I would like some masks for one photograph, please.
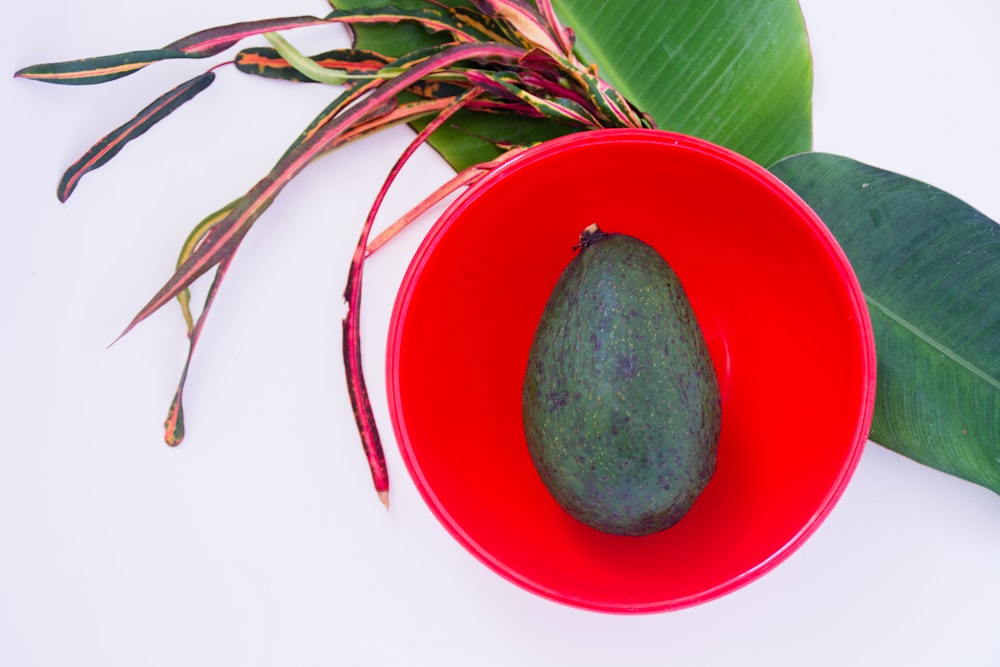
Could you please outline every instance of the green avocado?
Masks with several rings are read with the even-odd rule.
[[[522,398],[524,430],[530,453],[541,479],[560,505],[573,517],[601,531],[619,535],[644,536],[672,526],[687,513],[714,473],[721,422],[720,388],[705,340],[681,283],[667,262],[649,245],[627,234],[605,233],[593,225],[582,232],[577,253],[561,275],[542,313],[529,353]]]

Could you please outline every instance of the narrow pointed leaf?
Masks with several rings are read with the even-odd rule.
[[[326,20],[310,16],[299,16],[238,23],[200,31],[175,41],[160,49],[140,50],[117,54],[35,65],[23,68],[14,73],[16,77],[25,78],[52,83],[72,85],[86,85],[102,83],[129,75],[155,62],[169,59],[188,58],[203,58],[218,54],[248,37],[268,32],[324,24]]]
[[[459,5],[448,8],[454,19],[467,26],[467,30],[474,31],[483,36],[481,41],[504,41],[504,32],[499,24],[472,7]]]
[[[512,159],[528,148],[528,146],[516,146],[510,148],[496,160],[471,166],[458,173],[414,206],[386,228],[374,239],[369,242],[366,248],[366,256],[373,254],[407,226],[446,198],[460,189],[474,185],[488,173]]]
[[[648,121],[640,116],[638,111],[616,90],[597,76],[585,78],[590,101],[601,112],[604,117],[614,121],[623,127],[649,127]]]
[[[353,255],[344,294],[349,309],[343,321],[343,352],[347,385],[357,426],[360,434],[377,493],[384,504],[388,507],[389,480],[378,428],[370,402],[363,371],[360,328],[363,269],[367,253],[368,240],[371,229],[381,205],[392,184],[402,168],[420,145],[453,114],[473,99],[480,91],[472,89],[443,108],[411,142],[394,164],[379,191],[366,219]]]
[[[207,57],[221,53],[246,38],[264,33],[326,24],[328,20],[310,16],[287,17],[243,22],[212,28],[194,33],[169,44],[166,48],[180,51],[198,57]]]
[[[562,53],[560,42],[546,24],[544,17],[539,13],[535,7],[522,0],[472,0],[473,4],[479,8],[485,15],[497,21],[508,23],[514,30],[510,33],[519,37],[527,42],[524,46],[535,46],[554,53]]]
[[[237,53],[233,63],[241,72],[272,78],[301,82],[315,81],[307,77],[288,63],[273,47],[248,47]],[[384,67],[391,59],[374,52],[351,49],[336,49],[312,56],[309,58],[324,68],[343,71],[355,75],[370,74]]]
[[[513,98],[524,102],[527,106],[536,110],[540,116],[565,124],[591,128],[597,128],[601,126],[599,122],[587,108],[575,100],[567,98],[557,98],[545,97],[534,94],[520,87],[514,79],[501,73],[498,77],[482,72],[470,73],[470,80],[477,84],[497,92],[505,91]]]
[[[328,15],[328,19],[354,26],[361,25],[390,25],[398,23],[413,23],[432,33],[445,33],[451,36],[449,41],[467,42],[486,41],[488,37],[477,30],[475,25],[464,23],[456,18],[452,13],[437,7],[421,7],[410,9],[392,6],[384,7],[362,7],[350,10],[342,10],[336,9]]]
[[[875,334],[878,359],[878,384],[871,437],[875,441],[927,465],[1000,492],[1000,226],[962,201],[930,185],[843,157],[810,153],[783,159],[771,169],[810,204],[830,228],[851,261],[867,299]]]
[[[22,68],[15,73],[16,77],[51,83],[70,85],[87,85],[103,83],[129,75],[154,62],[168,59],[187,58],[192,57],[182,51],[174,49],[156,49],[139,51],[60,62],[40,64]]]
[[[215,77],[214,73],[209,71],[183,83],[164,94],[142,110],[128,122],[120,126],[100,140],[78,160],[66,170],[60,181],[57,192],[60,201],[65,201],[76,187],[83,175],[105,164],[120,151],[129,142],[142,135],[154,125],[211,85]]]
[[[571,55],[575,41],[575,36],[571,28],[563,25],[559,19],[552,4],[551,0],[537,0],[538,11],[545,23],[553,34],[560,45],[560,53],[565,56]]]
[[[430,46],[440,45],[452,40],[449,34],[441,32],[430,32],[414,21],[397,21],[390,23],[351,23],[345,24],[353,34],[355,46],[377,52],[393,58]],[[330,4],[335,7],[335,11],[356,12],[375,10],[416,10],[427,6],[426,0],[330,0]],[[455,2],[447,1],[439,4],[451,5]]]
[[[193,253],[199,244],[204,240],[214,227],[231,213],[237,202],[232,202],[207,216],[194,227],[182,245],[176,265],[180,267]],[[190,308],[190,291],[185,288],[177,297],[188,331],[188,335],[191,336],[195,323]]]
[[[164,439],[169,446],[178,446],[182,441],[185,434],[185,429],[183,403],[183,393],[194,352],[202,331],[209,311],[218,291],[219,287],[232,260],[232,253],[218,264],[215,276],[207,294],[202,311],[189,334],[189,347],[177,389],[169,407],[167,417],[164,424]]]

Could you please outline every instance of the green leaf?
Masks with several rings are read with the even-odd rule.
[[[343,85],[348,81],[349,73],[345,70],[331,69],[304,55],[282,36],[278,33],[265,33],[264,36],[280,55],[297,71],[307,78],[315,82],[331,85]]]
[[[785,156],[811,149],[812,62],[804,21],[797,0],[770,0],[766,2],[748,2],[744,0],[700,0],[635,3],[620,3],[603,0],[552,0],[564,23],[575,29],[578,50],[585,59],[598,65],[599,74],[641,110],[651,115],[660,128],[694,135],[727,147],[766,166]]]
[[[878,382],[871,438],[875,441],[927,465],[1000,492],[1000,226],[963,202],[931,185],[835,155],[808,153],[778,161],[771,169],[811,205],[835,235],[852,264],[868,300],[878,355]]]

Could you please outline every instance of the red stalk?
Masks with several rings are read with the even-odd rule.
[[[368,243],[365,256],[369,256],[387,243],[404,228],[446,197],[461,188],[473,185],[488,173],[524,151],[527,147],[519,146],[509,150],[490,162],[473,165],[460,172],[425,198],[399,218]]]
[[[388,510],[389,504],[389,479],[383,450],[376,422],[371,407],[363,372],[359,315],[361,304],[363,270],[369,234],[380,207],[389,189],[402,168],[415,151],[438,128],[479,93],[478,89],[473,88],[458,98],[438,115],[418,134],[396,161],[378,192],[364,224],[353,257],[344,294],[348,307],[347,313],[343,321],[343,352],[347,385],[356,422],[378,497]]]

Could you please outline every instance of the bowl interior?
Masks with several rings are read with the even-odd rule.
[[[418,489],[444,526],[472,553],[507,578],[536,593],[575,606],[613,612],[658,611],[686,606],[714,598],[755,578],[788,555],[829,512],[852,473],[868,433],[874,394],[874,348],[864,300],[843,254],[812,211],[764,169],[711,144],[663,131],[594,131],[543,144],[493,173],[451,205],[424,241],[403,280],[391,324],[387,367],[390,409],[402,455]],[[589,528],[565,514],[542,485],[529,457],[522,430],[521,387],[533,332],[554,283],[571,258],[580,231],[589,224],[638,236],[658,249],[681,278],[708,342],[722,387],[723,421],[716,474],[687,516],[671,529],[643,538],[610,536]]]

